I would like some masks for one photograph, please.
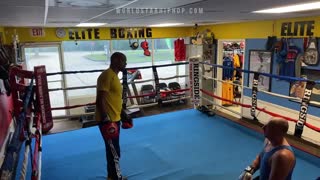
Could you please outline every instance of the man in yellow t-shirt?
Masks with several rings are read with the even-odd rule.
[[[118,77],[118,72],[125,70],[127,60],[125,54],[118,52],[112,53],[110,67],[106,70],[102,72],[97,81],[97,85],[96,108],[95,117],[99,124],[99,128],[105,143],[107,162],[108,180],[120,180],[127,179],[122,176],[120,170],[119,162],[120,156],[119,136],[120,134],[120,125],[122,106],[122,86]],[[108,133],[105,127],[106,123],[113,124],[113,126],[117,126],[118,132],[116,137],[110,138],[106,138],[105,134]]]

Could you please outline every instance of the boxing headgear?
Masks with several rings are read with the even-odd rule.
[[[113,139],[118,137],[119,136],[119,132],[118,125],[114,122],[106,122],[108,123],[103,123],[101,126],[102,133],[104,138],[107,139]]]
[[[144,55],[146,56],[150,56],[151,54],[149,50],[148,42],[146,40],[140,43],[142,44],[140,45],[141,47],[144,51]]]

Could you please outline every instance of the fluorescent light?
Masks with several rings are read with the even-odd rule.
[[[81,23],[75,26],[79,27],[95,27],[104,25],[107,23]]]
[[[304,11],[311,10],[320,9],[320,2],[315,2],[313,3],[309,3],[293,5],[281,7],[268,9],[261,10],[255,11],[252,12],[254,13],[284,13],[293,12]]]
[[[166,27],[175,26],[182,25],[185,23],[161,23],[163,24],[158,24],[150,25],[150,27]]]

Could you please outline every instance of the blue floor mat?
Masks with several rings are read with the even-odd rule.
[[[128,176],[130,180],[216,180],[235,180],[246,166],[250,164],[262,147],[264,137],[258,133],[219,116],[209,117],[195,110],[183,110],[180,111],[139,118],[134,121],[134,128],[129,130],[121,130],[121,137],[120,141],[121,147],[121,169],[124,175]],[[42,175],[42,179],[47,180],[83,180],[106,179],[106,162],[104,144],[97,126],[88,128],[44,136],[43,140]],[[300,180],[314,180],[320,175],[320,159],[296,149],[294,149],[297,157],[297,164],[293,175],[293,179]]]

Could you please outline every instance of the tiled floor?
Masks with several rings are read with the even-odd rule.
[[[160,106],[162,107],[156,106],[145,108],[142,109],[142,113],[144,113],[140,116],[146,116],[163,113],[166,112],[170,112],[184,109],[188,109],[192,108],[192,105],[189,103],[185,104],[167,104]],[[83,123],[78,120],[55,120],[54,122],[54,126],[49,133],[49,134],[62,132],[79,129],[83,127]]]

